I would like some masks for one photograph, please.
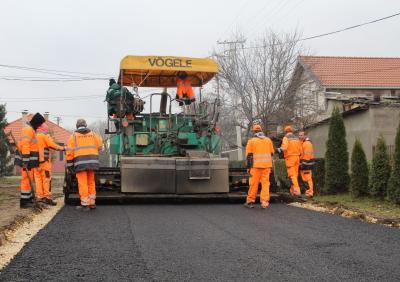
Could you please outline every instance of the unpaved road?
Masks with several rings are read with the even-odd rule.
[[[48,225],[38,233],[0,274],[0,281],[278,281],[400,281],[400,230],[293,207],[273,203],[267,212],[260,209],[249,210],[237,205],[209,205],[138,205],[100,206],[95,212],[79,213],[72,207],[64,207]]]

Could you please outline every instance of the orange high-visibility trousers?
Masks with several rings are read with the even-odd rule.
[[[308,187],[308,189],[306,191],[306,195],[312,197],[313,195],[313,187],[312,174],[312,170],[302,170],[300,171],[301,177],[303,182],[307,183]]]
[[[78,181],[78,186],[81,203],[82,206],[94,205],[95,203],[96,196],[95,181],[95,171],[91,170],[87,170],[89,171],[82,171],[76,172],[76,176]]]
[[[270,189],[270,182],[269,180],[270,176],[271,168],[251,168],[250,171],[249,188],[246,202],[249,203],[254,203],[256,200],[256,196],[258,191],[259,183],[261,182],[262,187],[260,195],[260,202],[269,202],[270,198],[269,187]]]
[[[36,198],[41,199],[46,198],[51,199],[52,195],[50,190],[51,180],[51,164],[48,160],[44,162],[40,163],[39,167],[35,168],[34,167],[34,172],[36,188]]]
[[[32,196],[31,191],[31,186],[29,181],[28,174],[29,173],[30,178],[33,182],[33,170],[29,170],[28,173],[23,167],[21,170],[20,193],[20,196],[21,200],[29,200],[31,197]]]
[[[299,169],[299,156],[287,156],[285,159],[286,166],[287,170],[287,174],[291,181],[291,186],[290,190],[291,194],[295,194],[299,195],[301,194],[298,181]]]

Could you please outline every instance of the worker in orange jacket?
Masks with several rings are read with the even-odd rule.
[[[312,170],[314,163],[314,158],[313,145],[311,141],[308,137],[305,136],[305,132],[301,131],[300,133],[299,131],[299,139],[302,145],[302,153],[300,157],[300,172],[302,180],[307,185],[307,189],[305,193],[307,197],[313,197],[313,189]]]
[[[16,152],[15,164],[21,167],[20,199],[20,207],[23,208],[33,207],[33,199],[32,188],[30,184],[30,180],[33,181],[33,169],[39,166],[39,153],[37,141],[37,136],[36,132],[37,128],[41,126],[45,121],[44,117],[40,113],[36,113],[29,122],[26,127],[23,128],[21,134],[21,140],[17,143],[18,152]]]
[[[77,209],[85,211],[96,208],[95,201],[96,197],[95,178],[95,171],[99,169],[99,152],[102,148],[103,141],[102,141],[101,137],[96,134],[87,127],[87,122],[83,119],[78,119],[76,125],[77,130],[71,135],[68,141],[66,157],[67,161],[67,167],[70,171],[75,173],[78,181],[78,186],[81,204]]]
[[[291,182],[290,192],[292,195],[299,196],[301,195],[300,187],[298,182],[299,166],[300,157],[302,153],[302,147],[300,142],[298,138],[294,135],[293,130],[291,126],[285,126],[285,132],[286,134],[282,141],[282,144],[278,151],[279,152],[283,151],[287,170],[288,177],[290,178]]]
[[[36,190],[36,196],[38,200],[43,202],[49,205],[56,205],[56,201],[52,200],[51,187],[51,162],[50,149],[52,149],[60,151],[64,150],[64,147],[57,145],[48,133],[48,127],[46,123],[43,123],[37,130],[37,141],[39,152],[39,167],[35,168],[34,171]]]
[[[270,195],[269,191],[270,185],[269,179],[272,166],[272,155],[275,153],[271,139],[265,136],[260,125],[257,124],[253,126],[252,130],[255,136],[249,140],[246,147],[246,152],[247,166],[250,171],[249,188],[245,206],[249,208],[253,208],[258,190],[259,183],[261,182],[262,187],[260,197],[261,207],[266,209],[269,205]]]
[[[183,102],[187,105],[188,105],[195,101],[195,95],[192,88],[190,80],[186,72],[178,72],[177,83],[177,90],[176,99],[178,99],[182,101],[178,103],[182,106]]]

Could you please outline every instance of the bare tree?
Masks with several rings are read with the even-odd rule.
[[[299,33],[295,32],[281,35],[269,30],[264,37],[252,43],[253,47],[242,48],[234,46],[222,53],[214,52],[220,66],[219,80],[220,79],[221,98],[223,102],[222,116],[224,120],[232,125],[239,125],[249,132],[252,124],[256,121],[260,122],[266,130],[275,130],[277,125],[293,121],[295,117],[296,94],[288,89],[297,60],[302,48],[299,42]],[[240,40],[243,36],[237,35],[235,39]],[[229,116],[224,119],[223,114]]]

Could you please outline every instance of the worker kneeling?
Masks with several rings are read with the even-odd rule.
[[[281,152],[283,151],[287,170],[287,174],[291,181],[290,193],[295,196],[300,196],[301,194],[298,181],[299,167],[300,156],[302,151],[301,143],[297,137],[293,134],[293,130],[291,126],[285,126],[285,132],[286,134],[282,141],[282,144],[278,151]]]
[[[246,207],[253,208],[255,203],[259,184],[261,182],[262,189],[261,190],[260,197],[261,207],[266,209],[269,205],[270,195],[269,191],[270,185],[269,179],[272,166],[272,155],[274,154],[274,150],[272,142],[269,138],[265,136],[260,125],[254,125],[252,129],[254,133],[254,137],[248,141],[246,148],[246,152],[247,166],[250,170],[249,189],[245,205]]]
[[[96,197],[95,178],[95,171],[99,169],[99,152],[102,148],[102,138],[87,128],[87,122],[83,119],[78,119],[76,126],[77,130],[71,135],[68,141],[66,158],[67,160],[67,167],[70,173],[76,173],[81,204],[77,209],[85,211],[96,208],[95,201]]]

